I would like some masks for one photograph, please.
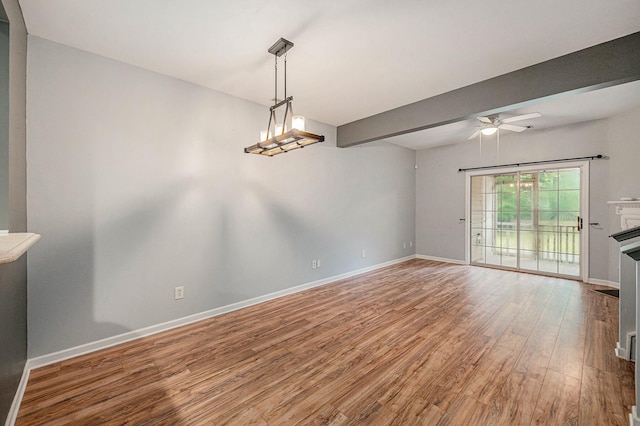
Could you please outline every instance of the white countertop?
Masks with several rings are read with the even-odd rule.
[[[42,237],[38,234],[30,233],[0,233],[0,264],[12,262],[16,260],[21,256],[36,242]]]

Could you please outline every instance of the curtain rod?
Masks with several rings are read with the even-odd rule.
[[[560,162],[580,160],[588,160],[601,159],[606,158],[601,154],[597,154],[599,155],[590,156],[569,158],[561,159],[540,161],[526,162],[506,164],[499,165],[478,167],[470,168],[462,168],[458,169],[458,172],[464,172],[468,171],[490,169],[508,167],[518,167],[527,165],[542,164],[555,163]]]

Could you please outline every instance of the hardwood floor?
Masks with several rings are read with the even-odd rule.
[[[412,425],[524,425],[535,424],[626,425],[634,400],[633,364],[615,357],[618,300],[592,291],[593,286],[567,280],[490,269],[414,260],[52,365],[32,371],[16,425],[102,424],[237,425],[349,424]]]

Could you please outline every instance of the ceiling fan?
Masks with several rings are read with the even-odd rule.
[[[503,119],[498,116],[483,117],[485,116],[475,117],[484,124],[483,127],[474,132],[468,139],[473,139],[481,133],[486,136],[494,135],[499,130],[506,130],[518,132],[521,132],[532,126],[523,126],[508,124],[510,123],[533,118],[537,118],[543,116],[539,113],[535,112],[506,118]]]

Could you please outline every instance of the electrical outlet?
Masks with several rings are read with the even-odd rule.
[[[178,286],[180,287],[175,287],[174,292],[174,298],[175,300],[182,299],[184,296],[184,287],[182,286]]]
[[[366,250],[363,249],[361,255],[362,258],[365,258],[366,256]]]
[[[412,247],[413,245],[412,239],[409,243],[409,246]]]
[[[405,242],[403,242],[403,248],[406,249],[407,247],[407,243]]]
[[[317,267],[317,260],[312,260],[312,269],[316,269]]]
[[[317,268],[320,268],[321,264],[320,265],[320,260],[317,260],[316,263]]]

